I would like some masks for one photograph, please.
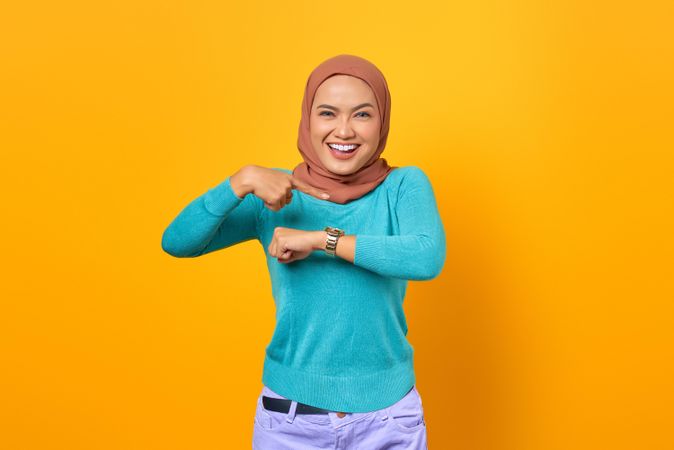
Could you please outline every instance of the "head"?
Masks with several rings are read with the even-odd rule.
[[[356,172],[366,164],[377,150],[380,140],[381,118],[375,94],[368,84],[361,79],[350,75],[338,74],[329,77],[321,83],[316,91],[310,112],[309,128],[312,145],[323,166],[329,171],[335,174],[346,175]],[[358,146],[350,153],[330,148],[329,144],[353,144]]]
[[[310,73],[305,86],[302,101],[302,111],[298,131],[297,147],[303,159],[293,170],[293,176],[316,188],[326,191],[330,194],[330,202],[344,204],[360,198],[380,185],[397,166],[391,166],[381,155],[386,146],[390,125],[391,97],[384,75],[372,62],[356,55],[340,54],[322,62]],[[328,143],[357,144],[358,148],[350,155],[331,150]]]

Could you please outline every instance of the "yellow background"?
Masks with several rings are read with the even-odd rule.
[[[392,94],[391,134],[384,155],[391,165],[418,165],[431,177],[447,234],[447,259],[443,273],[433,281],[411,282],[405,304],[428,428],[429,448],[471,450],[674,449],[674,307],[673,63],[672,3],[595,1],[355,2],[197,2],[119,1],[14,2],[3,5],[0,21],[0,128],[3,250],[0,323],[0,449],[141,450],[250,448],[256,398],[261,388],[262,360],[274,326],[274,309],[263,251],[255,240],[196,259],[176,259],[161,251],[161,232],[188,202],[248,163],[292,169],[301,159],[295,144],[302,95],[307,75],[322,60],[340,53],[356,54],[372,60],[386,75]]]

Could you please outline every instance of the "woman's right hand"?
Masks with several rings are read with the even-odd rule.
[[[265,207],[274,211],[278,211],[292,201],[292,189],[296,189],[325,201],[330,196],[325,192],[312,187],[290,174],[280,171],[252,164],[243,167],[230,177],[230,183],[233,190],[236,195],[241,198],[250,193],[251,193],[263,200]]]

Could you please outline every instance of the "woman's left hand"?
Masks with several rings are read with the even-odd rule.
[[[324,233],[326,232],[301,230],[283,227],[275,227],[272,240],[268,248],[269,253],[272,257],[276,257],[280,263],[287,263],[305,258],[316,249],[319,241],[323,237],[318,233]]]

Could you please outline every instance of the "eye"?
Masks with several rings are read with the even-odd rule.
[[[319,116],[323,116],[327,114],[332,115],[334,114],[330,111],[323,111],[318,114]],[[367,117],[371,117],[372,116],[368,113],[363,111],[360,112],[355,115],[363,114]],[[361,117],[363,117],[362,115]]]

